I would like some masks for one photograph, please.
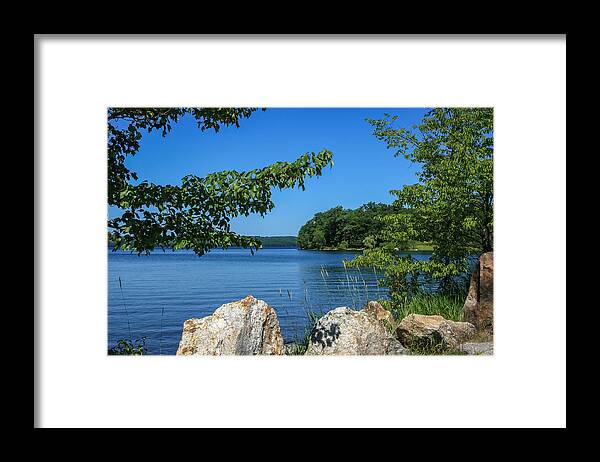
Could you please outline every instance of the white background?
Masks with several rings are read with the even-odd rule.
[[[448,38],[289,39],[207,38],[117,39],[38,37],[36,42],[37,102],[37,215],[39,280],[36,313],[37,339],[38,426],[240,427],[282,426],[369,427],[553,427],[566,425],[566,245],[566,41],[565,37],[516,39]],[[106,108],[110,106],[409,107],[436,106],[493,106],[495,110],[495,351],[494,357],[107,357],[106,142]]]

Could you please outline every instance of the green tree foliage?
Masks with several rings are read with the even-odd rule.
[[[250,236],[260,242],[261,247],[266,248],[293,248],[297,247],[297,236]],[[114,248],[114,244],[109,238],[108,243],[108,248]]]
[[[395,156],[402,156],[420,166],[417,183],[390,192],[396,196],[395,206],[410,213],[394,214],[384,217],[385,225],[379,234],[382,244],[365,252],[350,263],[354,266],[373,266],[385,271],[387,284],[393,296],[402,297],[418,290],[417,275],[439,280],[443,291],[451,291],[454,287],[455,278],[467,269],[467,256],[493,250],[493,108],[438,108],[428,112],[420,124],[409,129],[394,127],[397,117],[386,114],[382,120],[367,120],[373,126],[375,137],[385,143]],[[399,251],[406,249],[411,241],[433,242],[433,253],[429,261],[418,261],[409,256],[400,256]]]
[[[371,235],[370,235],[364,238],[363,240],[363,244],[365,248],[370,249],[376,247],[376,244],[377,242],[375,237]]]
[[[134,340],[130,340],[122,339],[118,341],[114,347],[108,349],[108,355],[143,355],[147,354],[146,337],[142,337]]]
[[[127,157],[137,155],[143,132],[159,131],[163,137],[169,133],[173,125],[186,115],[192,115],[201,131],[212,129],[217,133],[222,126],[239,126],[242,119],[249,118],[256,108],[109,108],[108,113],[108,204],[123,210],[120,216],[108,220],[109,238],[115,249],[131,250],[140,253],[146,253],[155,248],[168,249],[192,249],[199,256],[215,247],[241,246],[256,249],[261,245],[256,238],[240,235],[229,230],[232,217],[257,213],[263,216],[274,207],[271,197],[271,188],[304,188],[305,177],[320,176],[324,167],[333,164],[331,151],[326,150],[316,153],[306,153],[293,162],[279,162],[263,168],[242,172],[231,170],[213,173],[202,178],[194,175],[186,175],[179,185],[159,185],[146,181],[138,181],[138,175],[126,166]]]
[[[354,248],[362,248],[369,245],[375,246],[377,242],[377,236],[383,228],[381,218],[396,211],[396,207],[391,205],[369,202],[356,209],[344,209],[341,205],[325,211],[318,213],[301,228],[298,235],[298,247],[307,249],[337,248],[341,249]]]

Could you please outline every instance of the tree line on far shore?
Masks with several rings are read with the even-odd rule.
[[[293,248],[297,247],[297,236],[250,236],[254,239],[260,243],[263,248]],[[111,248],[115,247],[114,241],[110,239],[108,241],[108,247]]]
[[[341,206],[335,207],[323,212],[316,213],[313,218],[301,227],[298,236],[298,247],[305,249],[354,249],[371,248],[379,245],[378,236],[382,230],[383,224],[381,217],[402,212],[398,206],[381,203],[370,202],[355,209],[346,209]]]

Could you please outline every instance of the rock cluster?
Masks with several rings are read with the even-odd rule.
[[[482,254],[472,276],[469,293],[464,305],[463,322],[456,322],[437,316],[410,314],[398,322],[391,313],[376,301],[371,301],[360,311],[344,307],[338,307],[328,312],[317,321],[310,334],[308,345],[284,344],[278,319],[275,310],[264,301],[256,299],[250,295],[244,299],[222,305],[210,316],[185,321],[177,355],[274,355],[297,354],[306,348],[305,355],[401,355],[407,353],[407,348],[420,344],[437,345],[467,354],[478,355],[493,355],[493,344],[490,340],[493,334],[493,253]]]

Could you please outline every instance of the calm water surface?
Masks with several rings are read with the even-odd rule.
[[[200,258],[190,251],[166,252],[159,251],[147,256],[108,250],[108,342],[111,347],[120,339],[132,337],[146,336],[146,345],[150,354],[175,354],[181,334],[183,323],[186,319],[210,315],[222,304],[241,299],[250,294],[264,300],[276,310],[285,341],[290,342],[303,336],[307,320],[307,311],[325,312],[339,306],[361,308],[368,300],[387,298],[386,290],[376,284],[381,275],[367,268],[345,270],[342,262],[353,258],[358,252],[329,252],[292,249],[269,248],[260,250],[253,255],[245,249],[214,250]],[[428,259],[428,254],[412,254],[417,259]],[[118,282],[121,278],[122,292]]]

